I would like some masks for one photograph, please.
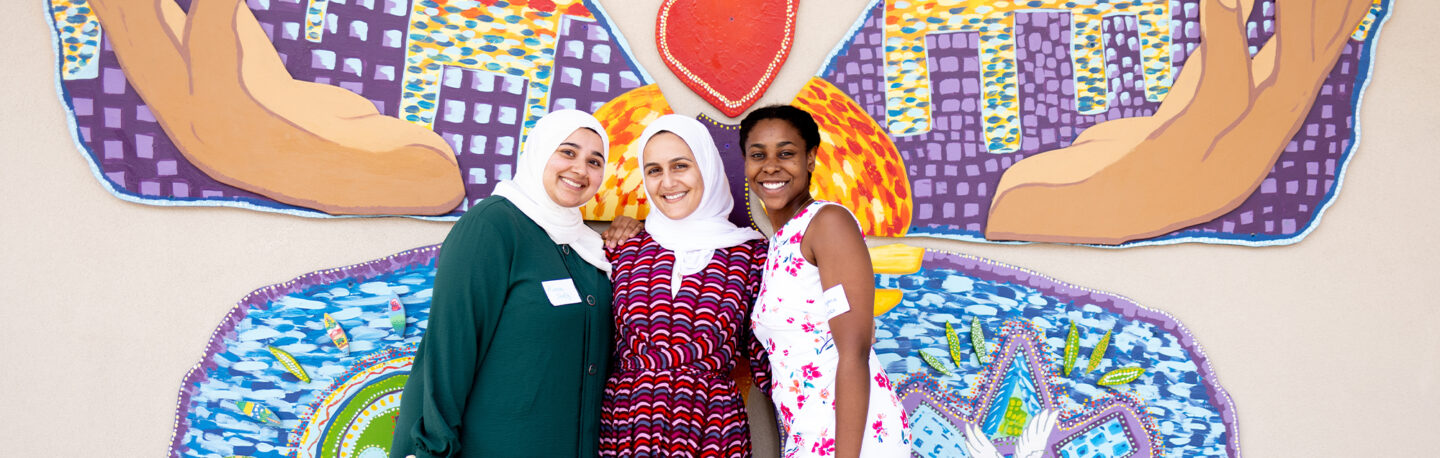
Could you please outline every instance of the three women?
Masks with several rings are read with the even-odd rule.
[[[729,373],[749,353],[758,385],[778,406],[785,456],[905,456],[910,452],[903,412],[872,349],[873,274],[858,223],[844,207],[814,200],[807,191],[820,136],[812,118],[801,110],[784,106],[759,109],[741,124],[747,179],[778,230],[767,251],[762,235],[726,220],[733,203],[715,144],[702,124],[682,116],[663,116],[642,134],[642,171],[652,211],[646,229],[598,258],[599,237],[580,222],[576,207],[593,197],[602,177],[605,152],[603,129],[584,113],[563,110],[542,118],[531,132],[514,181],[503,184],[455,225],[440,255],[431,322],[404,394],[392,455],[446,456],[465,455],[560,455],[733,456],[750,454],[743,402]],[[611,331],[615,336],[613,375],[604,383],[603,410],[595,398],[607,367]],[[610,285],[600,281],[614,263],[614,329],[596,324],[610,317]]]

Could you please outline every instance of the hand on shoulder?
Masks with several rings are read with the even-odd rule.
[[[639,234],[644,227],[644,222],[628,216],[621,215],[616,217],[611,224],[601,235],[607,249],[613,248],[621,244],[627,240]]]

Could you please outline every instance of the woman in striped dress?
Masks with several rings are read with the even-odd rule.
[[[652,123],[641,136],[641,170],[651,211],[644,230],[607,251],[612,267],[616,347],[603,401],[600,446],[601,456],[750,456],[750,440],[743,398],[731,374],[739,361],[752,360],[757,385],[765,386],[766,363],[757,343],[748,334],[749,305],[756,299],[767,247],[761,233],[736,226],[727,219],[734,204],[717,149],[707,129],[695,119],[669,114]]]

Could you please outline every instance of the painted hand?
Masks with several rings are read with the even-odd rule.
[[[240,0],[195,0],[186,15],[172,0],[90,0],[129,80],[184,157],[219,182],[261,194],[280,202],[336,214],[444,214],[455,208],[464,198],[463,182],[451,147],[430,129],[381,114],[367,99],[339,87],[294,80],[248,7]]]
[[[1277,4],[1276,33],[1252,59],[1248,52],[1245,23],[1255,0],[1203,0],[1200,17],[1202,42],[1186,63],[1170,93],[1153,116],[1113,120],[1088,128],[1068,147],[1025,158],[1008,169],[997,186],[985,231],[988,239],[1113,244],[1152,237],[1212,220],[1239,206],[1254,192],[1305,120],[1322,84],[1374,0],[1299,0]]]

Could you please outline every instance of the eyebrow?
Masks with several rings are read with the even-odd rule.
[[[669,163],[673,164],[680,161],[693,162],[695,161],[691,159],[684,157],[677,157],[670,159]],[[652,166],[656,166],[660,165],[659,163],[651,161],[653,162],[647,162],[643,164],[642,168],[647,168]]]
[[[796,145],[796,143],[791,141],[782,141],[776,144],[776,146]],[[759,147],[763,148],[765,144],[757,142],[758,143],[753,143],[748,147],[751,148]]]
[[[561,147],[568,146],[575,149],[583,151],[583,147],[575,143],[571,142],[562,142],[560,145]],[[598,156],[604,160],[604,154],[599,151],[592,150],[590,153],[593,156]]]

